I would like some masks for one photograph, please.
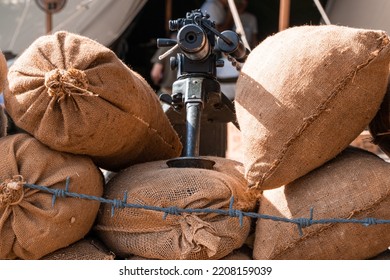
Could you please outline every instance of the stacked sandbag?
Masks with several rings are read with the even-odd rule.
[[[390,84],[389,82],[386,93],[383,100],[377,113],[369,125],[369,131],[373,138],[373,143],[379,146],[379,147],[386,155],[390,157]]]
[[[327,26],[301,26],[288,29],[267,38],[250,53],[237,81],[236,98],[235,102],[238,121],[242,132],[243,152],[243,162],[248,183],[262,190],[276,188],[289,183],[315,169],[334,157],[347,147],[367,126],[378,110],[385,93],[389,74],[390,48],[388,35],[383,31],[360,29],[329,25]]]
[[[41,260],[114,260],[115,256],[111,251],[110,253],[101,242],[95,239],[87,239],[87,238],[76,242],[76,243],[72,244],[67,247],[60,249],[41,258]]]
[[[53,195],[45,191],[26,187],[25,184],[30,184],[47,187],[53,189],[65,190],[67,177],[69,177],[69,192],[97,196],[101,196],[103,192],[103,181],[102,174],[89,158],[55,151],[50,149],[31,136],[21,133],[0,138],[0,259],[38,259],[61,248],[68,246],[81,239],[89,232],[96,218],[99,207],[99,202],[85,199],[57,196],[53,204]]]
[[[373,257],[386,250],[390,243],[390,224],[378,224],[367,218],[374,218],[380,220],[390,220],[390,164],[374,154],[358,148],[348,148],[334,159],[290,184],[280,188],[264,191],[259,203],[259,213],[273,216],[291,219],[309,218],[311,207],[313,211],[312,220],[332,219],[359,220],[363,223],[340,223],[334,222],[313,224],[305,228],[306,222],[302,222],[302,236],[300,236],[297,224],[284,222],[277,222],[265,219],[259,219],[256,228],[254,248],[254,259],[315,259],[319,260],[330,259],[367,259]]]
[[[223,260],[253,260],[252,255],[252,250],[247,247],[243,246],[243,247],[233,250],[230,254],[220,259]],[[154,259],[149,259],[134,255],[127,258],[125,259],[130,260],[156,260]]]
[[[156,94],[144,78],[124,64],[111,50],[91,39],[78,35],[62,31],[54,34],[40,37],[26,49],[9,69],[8,79],[9,83],[4,92],[5,103],[7,111],[17,126],[29,133],[54,150],[90,156],[98,166],[108,170],[119,170],[136,163],[169,158],[180,155],[181,145],[179,138],[162,109]]]
[[[251,222],[250,217],[243,217],[241,226],[239,217],[217,213],[181,213],[177,216],[174,212],[164,217],[164,213],[159,211],[131,208],[116,209],[112,217],[112,205],[104,204],[99,212],[95,229],[97,235],[117,256],[126,257],[133,255],[149,259],[219,259],[229,254],[234,250],[241,247],[246,239],[250,230]],[[256,195],[247,189],[243,173],[243,167],[241,163],[223,158],[206,157],[215,162],[213,170],[193,168],[169,168],[165,161],[158,161],[136,165],[122,171],[109,181],[105,189],[104,198],[122,200],[127,192],[127,204],[138,204],[150,207],[157,207],[187,209],[212,209],[229,210],[229,205],[233,196],[234,200],[233,209],[247,211],[253,211],[257,200]]]
[[[5,58],[1,51],[0,52],[0,94],[2,94],[4,86],[6,80],[7,72],[7,66]],[[7,118],[4,111],[2,104],[0,104],[0,137],[5,136],[7,131]]]

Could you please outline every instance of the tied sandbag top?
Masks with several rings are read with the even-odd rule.
[[[72,33],[61,31],[51,35],[42,36],[35,41],[21,54],[10,68],[8,76],[8,86],[4,93],[5,105],[10,116],[16,125],[54,150],[90,156],[98,166],[111,171],[117,171],[136,163],[170,158],[179,156],[182,148],[179,137],[171,125],[163,110],[156,94],[146,80],[122,62],[110,49],[91,39]]]
[[[45,85],[47,89],[49,96],[56,98],[58,98],[58,102],[59,101],[67,96],[70,97],[74,95],[99,96],[89,91],[88,90],[88,80],[86,75],[84,71],[79,70],[71,68],[67,70],[59,69],[55,69],[45,74]]]
[[[23,183],[24,184],[26,183],[21,175],[16,175],[11,179],[6,179],[2,182],[0,184],[0,207],[5,207],[13,205],[17,205],[24,197]]]
[[[99,207],[99,202],[74,198],[58,198],[53,206],[53,199],[52,195],[25,187],[24,184],[34,184],[60,190],[66,189],[67,181],[72,191],[89,195],[101,196],[103,192],[103,180],[101,172],[88,157],[55,151],[44,145],[30,135],[22,133],[0,138],[0,183],[0,259],[38,259],[83,238],[90,230],[95,220]]]
[[[100,213],[97,218],[95,230],[100,239],[117,255],[125,257],[132,255],[155,259],[220,259],[241,246],[249,234],[250,226],[250,217],[243,217],[241,225],[237,218],[216,213],[183,213],[176,215],[163,215],[159,212],[138,208],[128,208],[118,209],[113,216],[109,205],[102,205]],[[192,168],[169,168],[163,160],[135,165],[118,173],[106,186],[104,196],[108,198],[117,198],[127,192],[126,203],[140,203],[147,206],[192,209],[202,209],[206,208],[219,209],[229,209],[231,198],[234,197],[234,208],[239,210],[254,211],[258,194],[246,189],[246,181],[243,176],[242,164],[225,158],[206,157],[216,162],[213,170]]]

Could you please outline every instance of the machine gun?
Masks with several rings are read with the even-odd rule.
[[[170,57],[170,65],[172,70],[177,69],[177,78],[172,87],[172,95],[164,94],[160,95],[160,101],[170,105],[170,109],[180,113],[185,109],[186,115],[186,135],[183,156],[167,161],[167,165],[171,167],[190,167],[212,169],[215,163],[210,160],[199,158],[200,126],[202,117],[212,121],[223,122],[231,122],[238,127],[233,103],[221,91],[220,85],[216,77],[216,67],[224,67],[224,62],[218,59],[218,52],[226,54],[233,66],[240,70],[250,51],[245,48],[238,35],[235,31],[228,30],[221,32],[215,29],[215,23],[209,20],[209,14],[203,14],[200,9],[187,13],[186,18],[169,21],[169,30],[178,31],[177,40],[171,39],[157,39],[157,47],[174,46],[161,57],[169,55],[175,48],[180,50],[175,57]]]

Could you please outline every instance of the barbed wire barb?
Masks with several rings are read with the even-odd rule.
[[[291,218],[270,215],[252,212],[246,212],[234,208],[234,197],[232,196],[229,202],[229,207],[227,210],[210,208],[181,208],[174,206],[166,207],[162,207],[147,205],[127,203],[128,197],[128,193],[126,192],[121,200],[117,199],[111,199],[72,192],[69,191],[70,187],[70,177],[66,177],[65,189],[55,189],[32,184],[24,184],[24,187],[38,190],[52,194],[52,206],[54,207],[57,198],[77,198],[100,202],[100,203],[111,204],[111,217],[115,216],[115,209],[131,208],[162,212],[163,212],[162,219],[166,219],[168,215],[180,215],[184,213],[193,214],[206,214],[210,213],[224,215],[238,218],[240,226],[243,226],[244,221],[244,217],[270,220],[277,222],[292,223],[296,225],[300,236],[303,236],[303,228],[311,226],[315,224],[348,223],[360,224],[366,226],[385,224],[390,224],[390,220],[382,219],[378,219],[370,217],[361,219],[345,219],[339,218],[314,220],[314,207],[310,208],[309,218],[302,217],[300,218]]]

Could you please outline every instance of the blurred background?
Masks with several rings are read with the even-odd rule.
[[[151,66],[150,59],[156,50],[156,39],[168,36],[168,19],[185,18],[187,12],[200,8],[205,0],[56,0],[0,0],[0,49],[9,60],[18,55],[38,37],[47,33],[48,29],[54,32],[60,30],[66,30],[89,37],[111,48],[123,61],[148,79]],[[283,23],[284,27],[308,24],[315,24],[324,23],[316,2],[320,3],[324,9],[332,24],[339,24],[356,27],[390,30],[390,21],[388,15],[390,7],[390,1],[384,0],[250,0],[246,10],[257,17],[259,42],[269,35],[279,31]],[[45,9],[45,8],[50,10],[50,17]]]
[[[169,36],[167,23],[169,19],[185,18],[187,12],[200,8],[204,0],[88,0],[81,1],[77,0],[0,0],[0,48],[8,59],[15,57],[31,44],[36,38],[47,33],[48,21],[51,21],[50,31],[54,32],[60,30],[66,30],[89,37],[111,48],[123,61],[150,81],[149,73],[152,66],[150,60],[157,48],[155,39]],[[285,0],[264,0],[260,1],[250,0],[246,11],[256,15],[258,24],[258,41],[262,40],[269,35],[278,31],[279,25],[280,4]],[[291,0],[289,4],[289,26],[320,23],[321,15],[312,0]],[[50,18],[44,10],[45,5],[52,9]],[[321,4],[325,7],[328,1],[322,0]]]

